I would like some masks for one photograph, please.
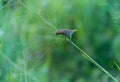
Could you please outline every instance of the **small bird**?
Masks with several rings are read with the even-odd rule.
[[[69,37],[70,37],[71,40],[72,34],[76,31],[78,30],[73,30],[65,29],[61,29],[63,30],[58,30],[56,33],[56,35],[63,35]]]

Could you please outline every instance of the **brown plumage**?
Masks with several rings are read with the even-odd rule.
[[[76,30],[62,29],[64,30],[58,30],[56,33],[56,35],[62,35],[66,36],[71,37],[72,35]]]

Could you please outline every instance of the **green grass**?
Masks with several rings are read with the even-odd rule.
[[[74,78],[76,82],[84,82],[93,81],[97,82],[101,81],[109,81],[109,79],[113,79],[113,81],[118,82],[117,77],[119,75],[114,67],[113,63],[109,63],[112,61],[119,61],[120,56],[119,55],[119,31],[116,27],[120,28],[118,24],[114,23],[114,19],[113,15],[115,14],[113,11],[109,10],[111,7],[98,5],[98,4],[107,2],[107,0],[98,1],[96,0],[89,1],[87,0],[74,0],[68,1],[60,0],[62,1],[52,0],[35,0],[37,1],[29,0],[14,0],[9,0],[3,7],[0,3],[0,34],[1,32],[0,39],[0,82],[51,82],[66,82],[72,81]],[[76,35],[71,40],[65,37],[63,41],[62,35],[59,39],[55,34],[58,29],[67,29],[77,29]],[[93,63],[98,67],[99,71],[93,66],[89,66],[89,62]],[[120,66],[116,63],[115,64],[119,71],[120,70]],[[14,6],[14,2],[19,4]],[[28,67],[28,62],[32,66]],[[86,53],[82,50],[83,49],[88,52]],[[87,58],[88,62],[84,62]],[[91,49],[87,51],[87,48]],[[118,21],[120,19],[115,19]],[[95,60],[93,59],[95,56]],[[93,73],[90,71],[94,71]],[[80,52],[76,51],[79,50]],[[93,58],[89,57],[92,56]],[[75,55],[72,54],[75,53]],[[110,42],[110,47],[109,45]]]
[[[115,61],[114,63],[120,72],[120,67]]]

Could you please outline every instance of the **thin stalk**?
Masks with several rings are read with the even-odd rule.
[[[114,63],[118,69],[119,70],[120,70],[120,66],[115,62]]]
[[[118,80],[113,77],[110,73],[101,66],[92,58],[79,47],[72,41],[69,39],[67,39],[69,42],[81,52],[83,57],[84,57],[94,64],[98,67],[110,77],[112,78],[110,79],[112,79],[116,82],[118,82]]]
[[[48,21],[38,13],[36,15],[39,17],[47,24],[54,30],[57,31],[56,27],[50,23],[48,22],[50,21]],[[28,10],[31,11],[31,9],[29,8],[23,3],[19,0],[17,1]],[[32,15],[32,14],[31,13],[31,15]]]
[[[24,55],[24,78],[25,82],[29,82],[27,80],[27,76],[26,71],[27,73],[26,66],[26,54],[22,54]]]

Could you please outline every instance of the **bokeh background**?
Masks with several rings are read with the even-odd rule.
[[[80,55],[82,54],[62,36],[56,36],[56,32],[54,28],[58,29],[75,29],[77,30],[73,35],[72,41],[75,43],[97,62],[102,66],[117,79],[119,80],[120,76],[120,72],[114,63],[115,61],[120,66],[120,0],[0,0],[0,82],[114,82],[110,77],[97,67],[93,64]]]

